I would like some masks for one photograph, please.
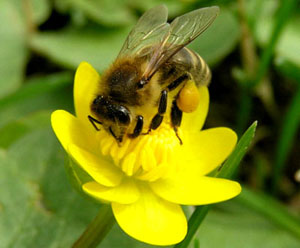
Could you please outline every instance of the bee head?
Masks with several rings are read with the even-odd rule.
[[[114,101],[107,97],[101,95],[96,97],[92,103],[91,108],[92,111],[102,123],[103,127],[109,132],[113,135],[113,136],[118,142],[122,142],[123,137],[131,121],[131,117],[130,112],[126,107]]]

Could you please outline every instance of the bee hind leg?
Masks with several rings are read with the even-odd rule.
[[[179,140],[181,146],[183,144],[182,140],[178,134],[178,128],[181,124],[182,116],[182,111],[177,107],[176,99],[172,101],[171,116],[171,122],[176,135]]]
[[[101,124],[103,123],[99,121],[92,117],[93,116],[88,115],[88,118],[89,120],[96,130],[96,131],[100,131],[100,130],[96,125],[95,123],[100,124]]]
[[[167,108],[168,92],[167,90],[163,90],[161,93],[160,100],[159,99],[158,113],[152,118],[150,126],[148,132],[145,134],[149,134],[151,130],[154,130],[158,128],[161,124],[163,120],[163,114],[165,113]]]

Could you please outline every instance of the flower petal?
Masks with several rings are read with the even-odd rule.
[[[186,218],[180,206],[166,201],[156,196],[149,188],[143,187],[141,190],[141,195],[138,201],[132,204],[127,205],[112,203],[112,210],[119,225],[127,234],[140,241],[154,245],[170,245],[178,243],[184,239],[187,231],[187,225]]]
[[[124,179],[121,184],[115,187],[106,187],[97,183],[98,182],[89,182],[83,185],[82,187],[85,192],[95,198],[101,201],[112,202],[116,202],[120,204],[130,204],[135,202],[139,199],[140,195],[139,189],[137,187],[134,181],[128,178],[129,179],[125,178]]]
[[[201,130],[206,118],[208,112],[209,104],[209,95],[208,88],[205,86],[200,86],[199,89],[199,97],[200,101],[198,106],[196,110],[194,112],[190,113],[183,113],[181,129],[186,130],[193,131],[197,131]]]
[[[69,144],[75,144],[81,147],[85,148],[94,149],[95,147],[95,139],[93,139],[91,135],[78,119],[69,113],[63,110],[57,110],[52,113],[51,118],[51,124],[54,131],[57,137],[64,148],[67,151]]]
[[[96,155],[85,150],[75,145],[71,144],[68,149],[69,153],[78,164],[98,183],[110,187],[112,187],[120,184],[124,174],[122,172],[119,168],[114,165],[112,161],[106,159],[100,155]]]
[[[165,179],[161,179],[150,184],[153,191],[159,196],[168,201],[179,204],[186,205],[201,205],[215,203],[227,200],[233,198],[241,192],[241,187],[239,183],[232,181],[224,179],[208,177],[201,177],[189,174],[179,174],[178,176],[171,178]]]
[[[213,170],[223,162],[230,154],[234,148],[236,144],[237,140],[237,136],[234,131],[228,128],[221,127],[206,130],[188,135],[184,138],[183,151],[178,158],[179,167],[183,167],[191,172],[189,174],[203,175],[207,174]]]
[[[79,118],[90,126],[92,127],[88,121],[87,115],[91,115],[90,109],[90,105],[95,97],[98,89],[100,81],[100,77],[98,73],[89,63],[85,62],[81,62],[77,69],[75,76],[74,89],[74,100],[76,115]]]

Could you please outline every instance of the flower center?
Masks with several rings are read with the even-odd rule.
[[[139,137],[132,139],[126,137],[120,146],[113,137],[105,131],[98,132],[98,136],[100,148],[103,155],[111,157],[116,165],[128,176],[133,176],[139,180],[154,181],[162,177],[167,173],[170,164],[174,164],[176,160],[175,156],[180,148],[181,147],[180,142],[171,126],[167,123],[162,123],[160,127],[156,130],[152,130],[150,134],[144,135],[140,135]],[[182,132],[179,127],[178,132],[179,135],[182,139]]]

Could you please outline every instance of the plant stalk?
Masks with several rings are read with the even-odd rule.
[[[98,214],[88,226],[86,229],[79,238],[73,245],[72,248],[96,248],[100,242],[101,242],[112,227],[115,221],[111,208],[111,206],[106,204],[103,204],[100,209],[100,210]]]

